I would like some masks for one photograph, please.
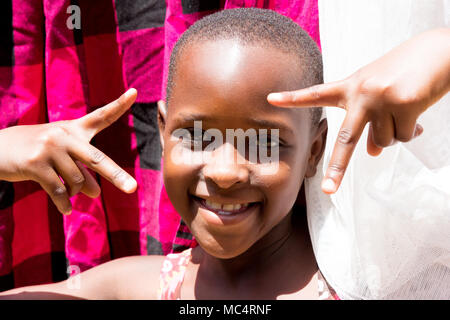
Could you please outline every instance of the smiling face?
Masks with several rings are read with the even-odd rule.
[[[309,109],[298,110],[277,108],[268,103],[266,97],[271,92],[299,89],[303,86],[301,79],[301,70],[295,58],[274,48],[242,45],[236,40],[222,40],[196,43],[188,45],[179,58],[171,96],[166,115],[160,107],[160,128],[163,137],[164,159],[164,181],[167,192],[176,210],[187,224],[199,243],[206,252],[218,258],[231,258],[242,254],[255,244],[262,245],[260,240],[270,233],[289,213],[295,202],[304,177],[313,175],[323,147],[323,138],[312,125]],[[271,174],[264,174],[260,167],[269,165],[256,161],[249,161],[248,156],[237,151],[237,146],[226,142],[219,145],[215,151],[209,152],[208,160],[201,163],[180,163],[172,156],[180,142],[172,137],[176,130],[194,128],[194,121],[201,121],[202,130],[217,129],[225,138],[227,129],[256,129],[279,130],[279,147],[273,151],[278,152],[278,161],[268,166],[276,166],[276,171]],[[191,150],[190,145],[183,144],[184,152],[207,152]]]

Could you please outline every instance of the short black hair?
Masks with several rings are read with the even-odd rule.
[[[301,27],[289,18],[269,9],[249,8],[239,8],[223,10],[200,19],[184,32],[173,48],[170,60],[168,79],[166,90],[166,99],[168,106],[171,96],[179,58],[187,45],[204,41],[211,41],[235,39],[243,44],[270,46],[297,58],[302,69],[302,84],[307,87],[323,83],[323,74],[322,55],[317,45]],[[312,122],[315,124],[319,123],[322,113],[322,108],[311,108]]]

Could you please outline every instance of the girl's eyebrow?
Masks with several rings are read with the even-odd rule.
[[[293,130],[287,125],[286,124],[279,121],[270,120],[264,119],[250,118],[249,117],[248,122],[254,123],[256,126],[265,128],[278,129],[281,131],[290,132],[288,133],[293,133]]]
[[[175,118],[176,121],[188,121],[186,122],[193,121],[197,121],[206,120],[204,121],[212,120],[215,118],[210,115],[200,114],[193,113],[179,112]]]
[[[252,124],[256,127],[261,128],[279,129],[280,131],[284,131],[289,133],[293,133],[293,129],[284,123],[279,121],[263,119],[253,118],[248,117],[245,121]],[[206,114],[199,114],[193,113],[179,112],[176,117],[174,121],[184,121],[188,122],[195,121],[217,121],[217,118],[212,115]]]

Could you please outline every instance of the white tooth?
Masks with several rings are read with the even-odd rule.
[[[232,204],[225,204],[227,205],[223,205],[223,210],[228,211],[233,211],[234,207],[234,205]]]
[[[234,205],[234,206],[233,210],[235,211],[240,210],[242,206],[240,205],[242,204],[238,204]]]
[[[212,202],[211,203],[211,208],[216,209],[221,209],[222,207],[222,205],[218,203]]]
[[[210,207],[212,207],[212,202],[209,200],[205,200],[205,204]]]

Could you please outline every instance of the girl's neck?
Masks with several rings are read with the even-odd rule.
[[[244,253],[232,259],[219,259],[208,254],[199,247],[193,252],[193,262],[199,264],[196,280],[197,286],[203,284],[212,288],[223,288],[219,291],[238,292],[244,296],[252,295],[249,291],[261,289],[270,295],[275,293],[280,294],[299,290],[310,282],[311,278],[318,271],[312,250],[306,219],[306,215],[302,212],[296,212],[294,217],[290,214],[267,234]],[[272,299],[277,297],[266,297]],[[289,274],[292,269],[293,274]]]

